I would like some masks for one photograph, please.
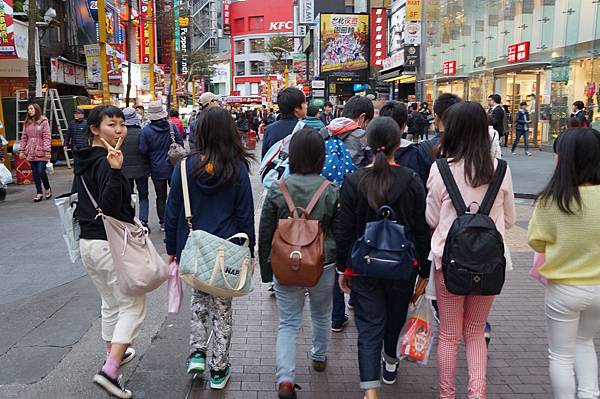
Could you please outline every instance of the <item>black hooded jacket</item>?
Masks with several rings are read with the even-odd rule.
[[[96,218],[97,212],[84,187],[81,183],[81,177],[83,177],[92,195],[104,214],[132,224],[136,213],[131,203],[131,191],[129,183],[120,170],[112,169],[107,159],[107,150],[101,147],[90,147],[74,151],[75,166],[74,170],[75,176],[74,187],[78,194],[78,214],[81,231],[80,238],[106,240],[106,233],[101,218]]]
[[[430,263],[427,259],[430,251],[430,243],[429,228],[425,216],[426,201],[425,189],[417,174],[408,168],[401,166],[394,166],[392,169],[395,179],[389,190],[387,199],[383,205],[389,205],[394,211],[396,221],[405,226],[406,237],[414,243],[419,264],[419,275],[424,278],[429,277]],[[352,247],[358,238],[364,234],[366,223],[376,220],[376,211],[369,206],[364,188],[360,188],[360,180],[364,176],[365,168],[346,176],[340,198],[340,207],[336,216],[335,231],[338,271],[343,272],[347,268],[351,268],[351,257]]]

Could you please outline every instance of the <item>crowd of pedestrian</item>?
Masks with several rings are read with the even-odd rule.
[[[343,331],[351,319],[345,309],[353,309],[356,327],[360,384],[366,399],[377,398],[381,382],[392,385],[399,379],[399,341],[412,305],[425,298],[432,301],[439,324],[437,354],[440,399],[456,399],[456,366],[460,341],[464,341],[468,369],[467,398],[486,398],[487,344],[490,338],[489,313],[513,264],[504,237],[516,221],[511,172],[501,155],[501,142],[506,146],[505,114],[499,94],[490,94],[487,112],[481,105],[448,93],[440,95],[431,106],[387,101],[377,115],[372,101],[363,96],[350,97],[336,116],[330,102],[323,109],[308,105],[302,91],[289,87],[278,94],[278,116],[265,107],[255,110],[225,109],[216,94],[203,93],[198,113],[184,120],[157,101],[142,109],[97,106],[86,119],[77,108],[63,145],[73,153],[75,162],[73,187],[79,198],[80,250],[84,266],[102,298],[102,336],[106,349],[106,361],[92,380],[113,396],[129,399],[133,395],[119,379],[119,368],[136,357],[132,346],[146,316],[146,296],[122,293],[101,214],[135,225],[136,212],[130,197],[137,190],[138,218],[149,234],[149,178],[154,185],[158,222],[164,234],[169,263],[179,263],[190,244],[190,232],[196,230],[249,247],[252,273],[258,265],[262,282],[268,283],[278,305],[279,325],[276,341],[276,377],[279,399],[296,399],[296,340],[301,327],[305,298],[309,297],[313,344],[309,355],[315,372],[327,371],[330,334]],[[600,254],[594,240],[600,233],[592,220],[600,216],[600,133],[586,126],[587,119],[576,101],[569,127],[555,142],[556,170],[537,200],[529,229],[529,244],[543,261],[534,270],[546,283],[546,305],[552,389],[556,398],[599,397],[594,338],[600,330],[600,274],[595,266]],[[191,300],[190,353],[186,362],[188,374],[200,374],[209,369],[211,389],[224,389],[231,375],[230,350],[234,319],[231,298],[194,287]],[[53,197],[45,167],[50,158],[50,128],[38,105],[30,105],[22,136],[20,156],[31,162],[36,186],[35,202]],[[265,124],[261,153],[262,163],[276,162],[280,180],[266,187],[256,242],[254,206],[249,174],[254,157],[243,145],[250,130],[258,131]],[[522,136],[528,156],[529,110],[523,101],[515,119],[516,136],[511,149],[514,154]],[[183,146],[187,137],[190,151],[185,163],[168,162],[172,145]],[[266,159],[274,147],[279,150],[277,159]],[[232,272],[224,259],[223,274]]]

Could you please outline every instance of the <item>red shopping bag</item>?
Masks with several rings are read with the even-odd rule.
[[[410,311],[400,336],[399,345],[399,351],[400,359],[416,362],[423,365],[427,364],[429,353],[431,349],[433,341],[433,315],[430,304],[425,295],[421,295],[414,306]]]
[[[33,178],[31,166],[30,162],[26,159],[22,159],[16,155],[15,160],[15,164],[17,183],[19,185],[33,184]]]
[[[168,304],[168,314],[177,314],[180,310],[183,294],[182,283],[181,279],[179,275],[179,265],[176,261],[172,261],[169,265],[169,274],[167,286]]]

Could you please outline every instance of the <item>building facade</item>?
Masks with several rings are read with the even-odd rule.
[[[585,102],[588,118],[597,128],[600,122],[600,3],[596,1],[578,0],[496,0],[488,1],[466,0],[434,0],[423,2],[425,21],[423,38],[427,51],[422,60],[422,78],[419,82],[424,100],[432,100],[443,92],[453,92],[468,100],[480,102],[487,105],[487,96],[498,92],[514,117],[520,102],[527,100],[532,118],[532,141],[537,144],[551,143],[564,127],[574,101],[579,100]]]
[[[263,94],[264,83],[267,79],[276,81],[281,80],[282,71],[274,70],[271,64],[273,57],[265,48],[272,37],[283,35],[291,37],[293,33],[293,11],[292,0],[273,0],[266,2],[262,0],[249,0],[245,1],[232,3],[229,8],[230,12],[231,34],[231,59],[233,75],[233,90],[237,96],[250,96]],[[287,53],[284,57],[291,60],[291,53]]]

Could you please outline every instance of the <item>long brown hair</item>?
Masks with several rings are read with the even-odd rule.
[[[34,103],[32,103],[28,105],[27,110],[27,114],[23,125],[27,125],[31,123],[35,123],[39,122],[42,118],[42,112],[41,108],[38,104]],[[36,112],[35,113],[34,117],[31,117],[28,112],[29,106],[32,106]]]
[[[447,158],[451,158],[455,161],[464,161],[465,181],[475,188],[490,183],[494,174],[494,166],[490,151],[491,141],[489,135],[489,127],[487,113],[479,103],[467,101],[452,105],[443,115],[442,120],[445,130],[439,144],[440,150]]]

